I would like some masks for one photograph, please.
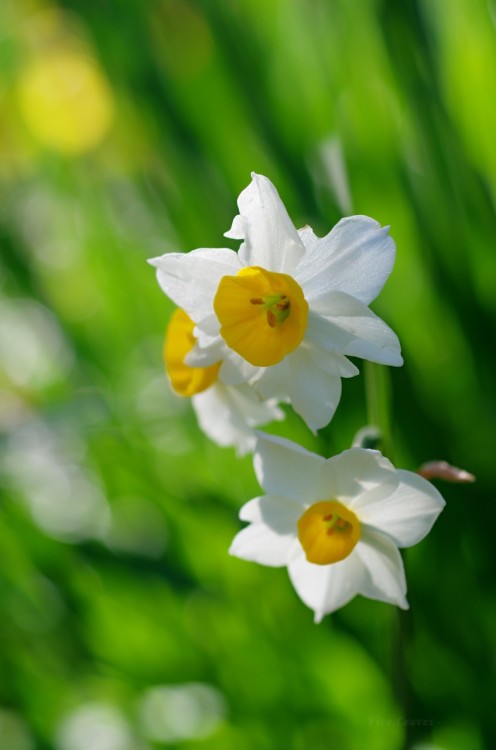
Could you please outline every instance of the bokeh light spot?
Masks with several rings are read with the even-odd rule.
[[[61,721],[57,735],[56,746],[57,750],[108,750],[136,750],[137,746],[134,741],[126,721],[115,708],[102,704],[91,703],[80,706]]]
[[[218,727],[226,715],[226,705],[225,700],[221,693],[212,686],[199,683],[192,683],[174,686],[159,686],[149,689],[143,696],[140,706],[140,714],[144,733],[149,739],[160,742],[178,742],[182,740],[205,738],[212,734]]]
[[[22,74],[19,83],[18,91],[20,110],[27,126],[34,137],[44,145],[66,155],[80,155],[98,146],[107,134],[112,122],[114,108],[112,95],[108,83],[94,60],[77,50],[60,48],[43,55],[36,56]]]

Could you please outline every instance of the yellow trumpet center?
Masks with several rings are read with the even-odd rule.
[[[214,364],[208,367],[191,367],[184,363],[185,358],[195,345],[196,339],[193,333],[195,324],[182,309],[177,309],[172,315],[167,329],[163,352],[166,368],[172,387],[181,396],[192,396],[205,390],[217,380],[220,362]]]
[[[298,520],[298,538],[305,552],[306,557],[309,562],[320,565],[325,565],[343,560],[352,552],[361,535],[361,525],[355,514],[338,501],[334,500],[319,501],[308,508]]]
[[[289,275],[268,271],[260,267],[254,266],[241,269],[236,276],[225,276],[221,279],[214,301],[214,309],[220,324],[220,333],[229,346],[251,364],[263,367],[276,364],[297,347],[303,339],[307,325],[308,313],[308,304],[298,283]]]

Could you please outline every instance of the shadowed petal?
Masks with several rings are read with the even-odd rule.
[[[318,499],[315,495],[316,476],[319,468],[325,460],[317,455],[308,451],[296,444],[279,437],[259,433],[254,455],[254,466],[258,481],[266,492],[270,495],[281,496],[292,499],[299,503],[301,507]]]
[[[252,524],[238,533],[235,537],[229,550],[229,554],[243,559],[272,567],[281,567],[287,565],[298,550],[299,544],[294,534],[280,534],[264,524]]]
[[[362,528],[362,537],[355,549],[355,554],[360,558],[367,570],[368,575],[362,582],[359,589],[359,593],[367,597],[394,604],[403,609],[408,609],[408,603],[406,599],[406,582],[403,563],[400,553],[393,541],[383,534],[367,528]]]
[[[308,562],[303,553],[293,559],[288,565],[288,572],[292,583],[303,602],[315,612],[315,623],[320,622],[325,615],[343,606],[353,598],[365,584],[367,574],[364,566],[359,557],[352,553],[349,557],[339,562],[329,565],[316,565]]]
[[[341,353],[327,350],[308,341],[303,344],[311,360],[322,370],[337,377],[343,377],[348,378],[359,374],[358,368]]]
[[[243,455],[253,449],[256,441],[255,427],[284,418],[283,412],[276,406],[275,402],[261,401],[250,387],[245,385],[235,386],[227,386],[221,383],[217,382],[207,390],[194,396],[192,402],[200,427],[213,441],[222,446],[236,445],[238,455]]]
[[[304,420],[313,432],[323,427],[330,421],[339,403],[342,388],[340,377],[331,372],[327,372],[319,367],[317,363],[310,358],[308,345],[304,344],[287,357],[289,373],[287,389],[291,403],[294,409]]]

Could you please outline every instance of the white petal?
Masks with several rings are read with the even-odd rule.
[[[308,354],[308,345],[304,342],[299,348],[286,357],[290,373],[287,385],[287,390],[291,404],[296,412],[302,417],[312,431],[316,431],[328,424],[334,414],[341,396],[341,378],[320,368]]]
[[[233,410],[224,390],[225,386],[215,384],[207,390],[192,397],[192,404],[200,427],[209,438],[217,444],[224,447],[236,445],[238,455],[243,455],[254,449],[256,438],[253,430],[247,426],[237,413]]]
[[[238,533],[235,537],[229,550],[230,554],[246,560],[273,567],[281,567],[287,565],[297,551],[299,544],[294,534],[280,534],[264,524],[253,524]]]
[[[306,225],[298,230],[298,233],[305,247],[307,252],[314,249],[314,247],[317,243],[321,242],[321,238],[318,237],[310,226]]]
[[[222,248],[215,249],[198,249],[186,254],[178,253],[172,253],[148,260],[157,268],[157,279],[163,291],[197,323],[206,317],[213,314],[213,301],[221,278],[226,275],[234,275],[241,269],[241,263],[237,254],[233,250]]]
[[[219,379],[226,384],[235,385],[250,382],[257,377],[261,370],[261,368],[252,365],[235,352],[224,345],[223,363],[219,372]]]
[[[277,402],[273,399],[263,400],[259,397],[255,390],[249,385],[242,384],[238,386],[225,386],[225,391],[233,410],[242,417],[244,423],[251,427],[256,427],[275,420],[279,421],[285,418],[284,412],[277,406]]]
[[[379,488],[382,493],[385,487],[395,488],[398,483],[397,473],[392,464],[377,451],[359,448],[352,448],[328,459],[324,462],[319,472],[317,492],[322,500],[329,499],[336,499],[352,509],[361,520],[359,512],[356,507],[358,499],[366,492]]]
[[[233,220],[231,228],[226,232],[224,234],[225,237],[236,240],[243,240],[245,236],[245,231],[244,220],[241,215],[236,215]]]
[[[273,397],[281,401],[285,401],[289,400],[288,386],[291,376],[291,372],[288,361],[288,357],[286,357],[276,365],[264,368],[259,368],[258,374],[250,381],[261,395],[265,398]]]
[[[285,535],[292,534],[296,539],[297,533],[297,523],[302,513],[302,509],[300,504],[286,497],[268,496],[254,498],[245,504],[241,509],[238,517],[243,521],[259,524],[265,524],[278,533]]]
[[[218,445],[224,446],[235,445],[239,457],[254,449],[256,437],[254,428],[275,420],[280,420],[284,418],[284,413],[279,409],[274,401],[261,401],[253,390],[248,386],[229,386],[217,382],[205,391],[192,397],[192,403],[200,426],[206,435]]]
[[[338,352],[327,350],[309,341],[305,341],[306,347],[309,356],[320,369],[328,373],[337,377],[352,377],[360,373],[358,368],[343,355]]]
[[[402,558],[395,544],[386,536],[370,529],[362,528],[362,536],[353,553],[360,557],[369,574],[363,581],[358,592],[367,597],[394,604],[404,609],[408,609],[408,603],[406,599],[406,582]]]
[[[400,483],[396,486],[384,487],[382,494],[378,492],[371,495],[367,493],[356,499],[352,506],[353,510],[359,517],[362,522],[388,534],[399,547],[408,547],[414,545],[427,535],[444,506],[445,502],[435,487],[417,474],[399,469],[397,475]]]
[[[202,348],[196,345],[187,354],[184,359],[185,364],[191,367],[207,367],[222,360],[224,349],[223,343],[221,339],[213,339],[208,347]]]
[[[315,242],[315,235],[307,233],[302,235],[308,250],[303,261],[297,269],[296,278],[303,288],[308,301],[317,299],[332,289],[344,292],[351,295],[364,303],[369,304],[380,292],[392,270],[395,258],[395,245],[388,233],[388,227],[382,227],[374,220],[365,216],[352,216],[341,220],[328,235]]]
[[[339,351],[346,355],[354,356],[388,365],[400,366],[403,362],[400,352],[400,343],[395,333],[365,305],[347,294],[333,291],[324,296],[316,303],[309,316],[306,337],[323,348],[332,351]]]
[[[194,335],[198,340],[197,344],[185,357],[186,364],[193,366],[207,366],[216,362],[222,362],[219,374],[219,380],[227,385],[238,385],[254,381],[263,369],[252,365],[227,346],[223,338],[217,334],[206,333],[205,329],[213,316],[209,316],[202,321],[200,325],[195,326]],[[216,318],[215,318],[217,330],[220,327]]]
[[[320,622],[325,615],[343,606],[353,598],[365,584],[367,572],[359,557],[353,553],[340,562],[328,565],[316,565],[308,562],[303,553],[295,558],[288,564],[288,573],[295,589],[304,603],[315,612],[315,622]]]
[[[315,494],[316,478],[319,468],[324,461],[321,457],[304,449],[300,446],[287,440],[268,434],[258,433],[258,438],[254,453],[254,466],[256,475],[260,484],[269,495],[282,496],[295,500],[302,507],[319,499]]]
[[[207,346],[215,341],[219,341],[220,337],[220,323],[215,313],[210,313],[201,320],[201,327],[197,326],[195,327],[194,334],[202,346]]]
[[[232,228],[225,236],[237,239],[245,239],[244,245],[240,250],[240,257],[247,266],[258,265],[268,270],[291,274],[298,264],[305,251],[299,236],[274,186],[266,177],[253,173],[251,182],[238,198],[240,216],[235,217]]]

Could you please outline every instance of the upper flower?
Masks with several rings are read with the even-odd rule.
[[[225,383],[250,383],[264,396],[288,400],[312,429],[319,429],[330,420],[339,401],[342,377],[351,377],[359,372],[346,355],[357,356],[388,365],[402,365],[399,342],[393,331],[367,307],[381,290],[393,267],[396,248],[386,228],[364,215],[342,219],[327,236],[319,239],[309,227],[296,231],[275,188],[267,178],[253,173],[252,183],[238,197],[239,212],[226,236],[243,241],[238,253],[225,248],[196,250],[188,254],[171,253],[151,260],[162,288],[195,321],[198,344],[188,357],[188,364],[206,366],[222,360],[218,378]]]
[[[167,330],[164,345],[164,359],[171,386],[179,395],[191,397],[194,410],[201,428],[213,441],[222,446],[236,446],[238,454],[242,455],[253,449],[255,442],[255,428],[272,421],[283,419],[284,413],[278,408],[275,400],[261,400],[252,388],[244,384],[236,385],[225,385],[218,380],[218,375],[221,365],[220,361],[205,367],[188,365],[185,361],[196,343],[193,322],[183,310],[178,308],[172,315]]]
[[[358,594],[408,608],[404,570],[398,547],[411,547],[426,536],[445,504],[440,494],[429,482],[412,472],[398,470],[377,451],[353,448],[327,460],[285,440],[272,436],[259,434],[254,453],[254,464],[258,480],[268,495],[251,500],[241,509],[240,518],[251,524],[236,535],[230,549],[230,553],[244,559],[275,567],[287,566],[292,583],[303,602],[314,610],[316,623]]]

